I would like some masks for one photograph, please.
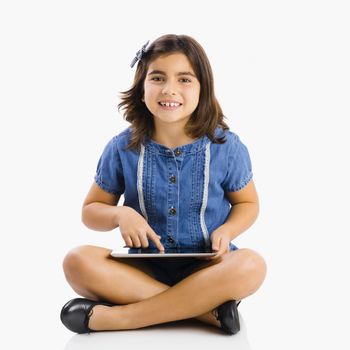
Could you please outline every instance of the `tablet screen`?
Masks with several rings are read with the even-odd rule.
[[[164,251],[160,251],[156,248],[130,248],[126,249],[116,249],[111,252],[111,256],[116,257],[126,257],[124,258],[133,257],[158,257],[162,258],[169,257],[198,257],[213,256],[217,253],[213,251],[209,248],[167,248],[166,247]]]

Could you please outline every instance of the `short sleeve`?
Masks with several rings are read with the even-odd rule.
[[[251,161],[247,147],[242,143],[237,134],[233,134],[233,138],[228,141],[230,148],[228,154],[228,168],[226,176],[222,185],[225,191],[230,192],[234,192],[238,191],[242,189],[249,183],[253,176],[252,170],[252,166]]]
[[[97,183],[100,188],[109,193],[116,195],[120,195],[124,193],[125,188],[123,172],[122,165],[120,158],[119,152],[117,146],[117,137],[112,138],[105,147],[101,156],[98,162],[95,178],[95,182]]]

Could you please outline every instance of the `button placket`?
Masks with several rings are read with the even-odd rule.
[[[171,215],[175,215],[176,213],[176,208],[175,207],[171,207],[169,210],[169,212]]]
[[[176,149],[174,152],[175,157],[176,161],[176,163],[178,171],[182,170],[181,169],[182,164],[183,160],[183,153],[180,149]]]
[[[168,158],[168,210],[167,239],[167,243],[171,245],[176,244],[177,236],[178,232],[178,223],[177,208],[179,200],[178,195],[178,185],[179,185],[177,180],[178,176],[178,169],[177,160],[175,156],[176,151],[171,153],[171,157]]]
[[[175,242],[173,238],[171,237],[173,236],[168,235],[167,238],[168,243],[172,244],[173,243]]]
[[[182,153],[183,152],[179,149],[176,149],[174,152],[176,156],[180,156]]]

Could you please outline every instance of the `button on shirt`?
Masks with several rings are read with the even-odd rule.
[[[108,142],[99,160],[95,177],[96,183],[105,191],[112,194],[124,195],[124,201],[123,205],[131,207],[141,214],[156,233],[161,236],[161,240],[165,248],[187,248],[198,249],[211,247],[210,234],[225,222],[230,212],[231,205],[224,192],[233,192],[238,191],[246,186],[253,176],[251,162],[247,148],[241,141],[238,135],[228,130],[224,131],[220,128],[215,129],[215,136],[225,136],[226,140],[224,144],[212,143],[206,135],[192,143],[171,149],[148,138],[141,145],[140,150],[130,149],[125,149],[129,142],[131,134],[131,128],[127,128]],[[149,248],[155,248],[154,243],[149,239]],[[232,242],[231,249],[236,249]]]

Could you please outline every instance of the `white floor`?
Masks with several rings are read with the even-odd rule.
[[[83,349],[88,350],[97,349],[114,350],[121,347],[132,349],[155,349],[176,348],[178,349],[196,346],[196,343],[205,349],[212,349],[218,346],[222,346],[226,348],[231,348],[245,350],[251,350],[248,339],[244,322],[241,332],[233,336],[223,334],[220,330],[214,327],[208,326],[194,320],[185,320],[183,321],[173,322],[161,325],[157,325],[137,330],[96,333],[92,333],[88,335],[71,335],[65,345],[64,350],[77,350]]]

